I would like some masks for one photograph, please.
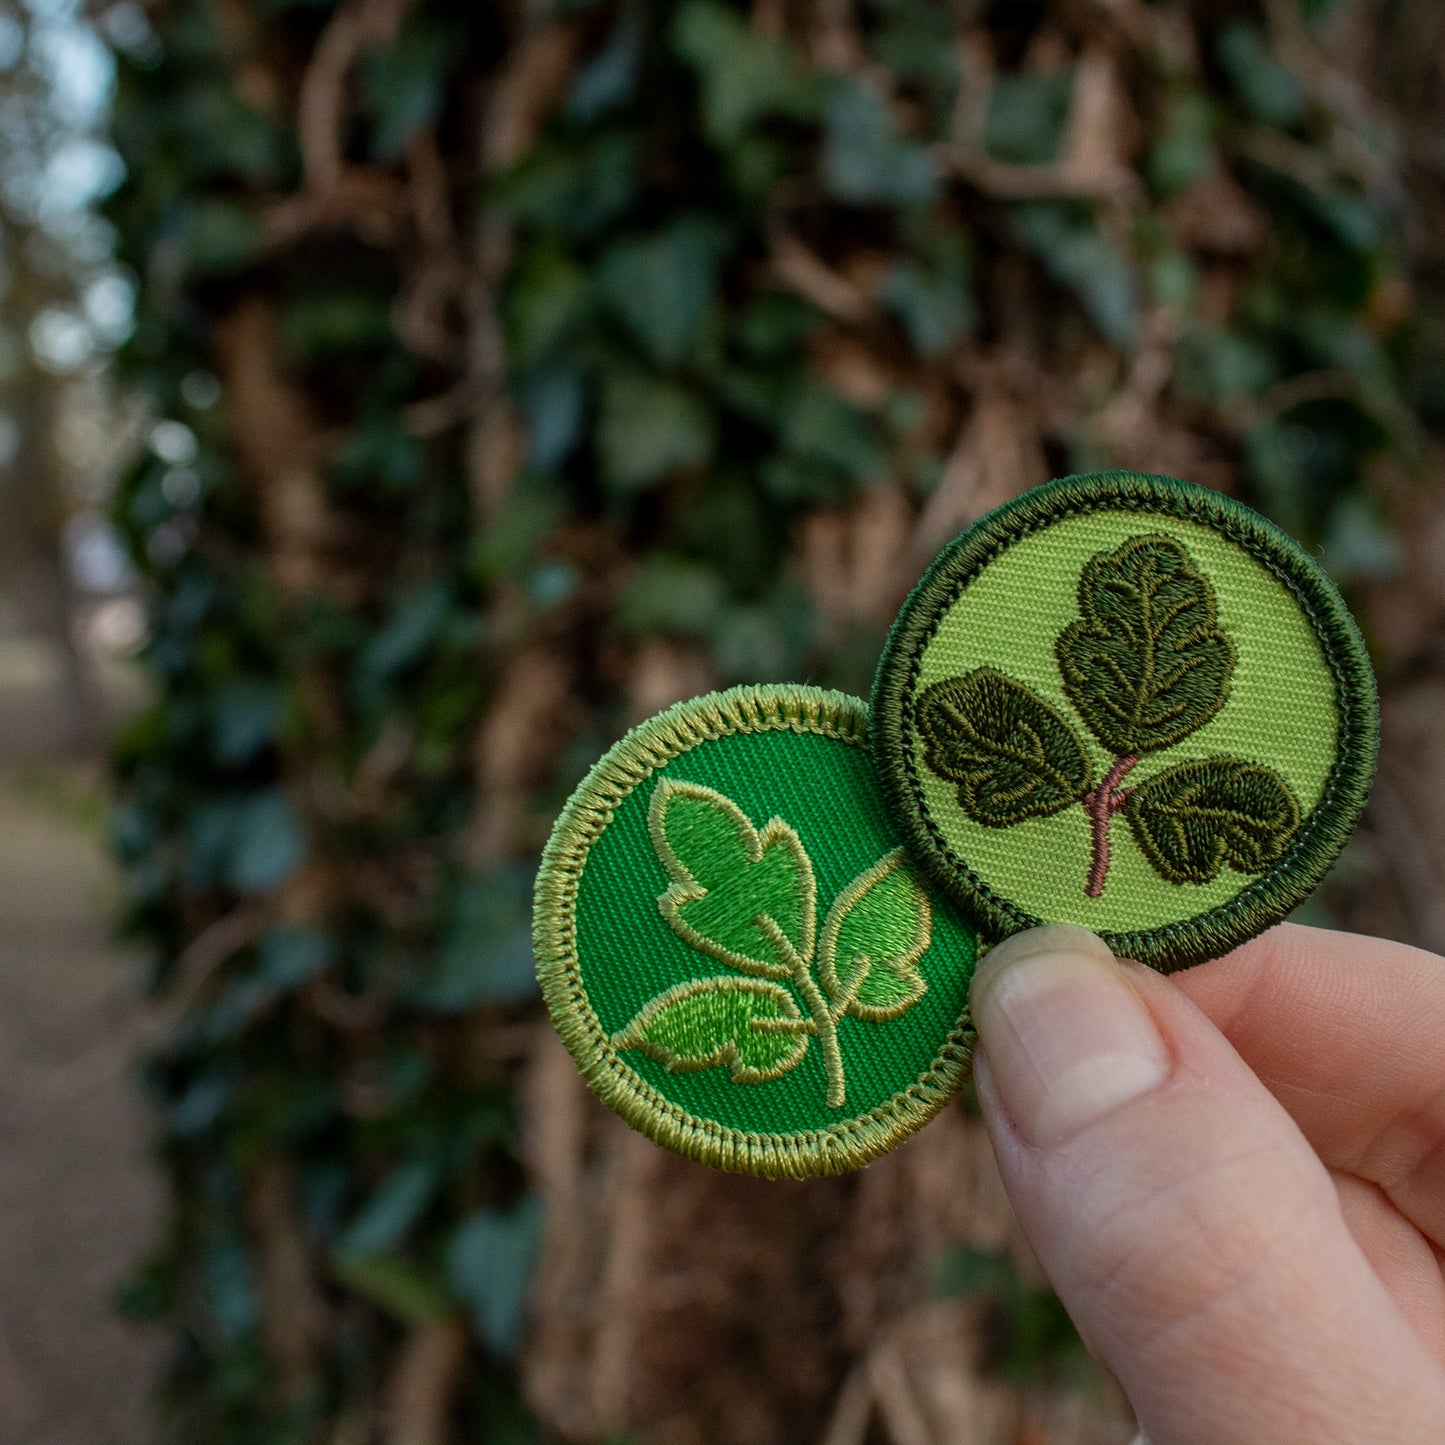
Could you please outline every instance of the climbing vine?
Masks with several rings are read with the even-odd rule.
[[[171,1329],[170,1439],[225,1442],[522,1440],[551,1425],[585,1439],[685,1413],[707,1439],[729,1440],[728,1379],[639,1363],[628,1420],[585,1368],[528,1375],[526,1292],[549,1206],[562,1219],[566,1172],[536,1173],[517,1102],[538,1045],[525,912],[535,855],[567,790],[630,719],[718,683],[800,677],[865,690],[883,627],[928,556],[972,516],[1048,475],[1112,464],[1172,473],[1241,493],[1318,548],[1345,582],[1391,565],[1391,543],[1360,477],[1413,445],[1395,378],[1402,291],[1391,154],[1360,88],[1332,83],[1337,5],[1113,6],[865,0],[854,6],[680,0],[503,7],[446,0],[235,0],[154,6],[125,32],[113,127],[128,172],[108,211],[141,297],[118,373],[170,427],[125,478],[115,515],[147,588],[152,701],[117,743],[115,845],[126,872],[129,930],[149,945],[169,1030],[146,1067],[172,1194],[171,1223],[125,1300]],[[753,1412],[793,1439],[829,1410],[840,1340],[818,1337],[818,1368],[760,1388]],[[702,1295],[749,1297],[745,1321],[716,1321],[720,1358],[772,1311],[751,1286]],[[784,1257],[755,1276],[792,1299],[820,1287]]]

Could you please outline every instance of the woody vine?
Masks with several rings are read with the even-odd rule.
[[[1113,758],[1097,782],[1088,748],[1071,722],[1028,686],[987,666],[929,685],[918,698],[916,715],[929,769],[957,786],[958,804],[970,818],[988,827],[1004,828],[1080,806],[1088,819],[1092,853],[1083,891],[1091,899],[1103,895],[1109,871],[1111,823],[1122,813],[1151,868],[1172,884],[1207,884],[1227,865],[1243,873],[1258,873],[1281,859],[1300,828],[1300,806],[1284,776],[1259,762],[1232,756],[1211,756],[1176,762],[1133,786],[1125,781],[1144,758],[1182,742],[1225,709],[1236,661],[1234,645],[1219,625],[1215,591],[1185,547],[1166,535],[1140,535],[1087,561],[1078,583],[1079,616],[1055,638],[1054,651],[1064,692],[1083,724]]]

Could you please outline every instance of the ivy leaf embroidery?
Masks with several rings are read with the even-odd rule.
[[[1169,747],[1207,723],[1224,706],[1235,661],[1234,647],[1218,626],[1214,589],[1181,545],[1167,536],[1140,535],[1129,539],[1112,552],[1098,554],[1084,565],[1077,588],[1081,618],[1067,625],[1056,640],[1056,654],[1065,692],[1090,731],[1118,757]]]
[[[779,1077],[797,1064],[817,1037],[830,1109],[844,1106],[847,1086],[838,1028],[845,1013],[864,1022],[887,1022],[900,1016],[927,990],[918,965],[931,940],[931,912],[927,895],[896,849],[857,877],[829,909],[815,977],[816,885],[813,865],[796,831],[776,816],[758,830],[731,798],[702,785],[665,777],[654,788],[647,821],[655,849],[672,882],[658,900],[663,918],[686,945],[761,982],[729,977],[686,980],[652,999],[611,1041],[616,1050],[640,1049],[676,1071],[729,1066],[734,1083],[758,1083]]]
[[[649,807],[649,828],[657,854],[673,882],[658,901],[664,919],[686,944],[741,972],[769,979],[785,979],[796,973],[796,961],[812,959],[816,921],[816,891],[812,865],[795,831],[776,817],[757,830],[736,805],[717,790],[664,777],[656,786]]]
[[[1048,816],[1078,802],[1092,784],[1092,767],[1082,742],[1058,712],[1026,686],[987,666],[934,684],[921,693],[918,704],[918,726],[925,743],[925,761],[935,773],[957,784],[959,804],[973,820],[990,827],[1006,828],[1030,818]]]
[[[1123,811],[1149,863],[1162,878],[1175,883],[1208,883],[1227,864],[1244,873],[1261,872],[1281,859],[1301,825],[1300,807],[1286,779],[1261,763],[1224,757],[1182,763],[1133,786],[1125,782],[1147,753],[1172,746],[1207,723],[1226,705],[1235,659],[1234,644],[1219,626],[1215,591],[1182,544],[1165,535],[1132,536],[1112,551],[1097,553],[1082,566],[1077,591],[1080,618],[1068,623],[1053,641],[1064,693],[1090,732],[1114,754],[1097,784],[1085,744],[1053,706],[1023,684],[988,667],[932,684],[915,704],[925,763],[937,775],[957,784],[959,806],[976,822],[999,829],[1081,804],[1091,833],[1090,866],[1083,888],[1087,898],[1101,897],[1110,865],[1111,821]]]
[[[819,975],[834,1012],[871,1022],[885,1022],[899,1017],[928,990],[917,965],[931,942],[931,910],[927,894],[907,865],[905,851],[899,848],[859,875],[837,896],[823,923],[819,941]]]
[[[1301,826],[1300,805],[1285,779],[1269,767],[1235,758],[1219,757],[1185,762],[1165,770],[1132,788],[1124,812],[1136,839],[1155,870],[1172,882],[1201,884],[1212,881],[1226,864],[1243,873],[1256,873],[1280,860]]]
[[[799,1063],[807,1051],[807,1022],[789,991],[775,983],[730,976],[686,981],[651,999],[631,1022],[611,1039],[615,1049],[639,1049],[677,1073],[728,1067],[733,1083],[759,1083],[780,1077]]]

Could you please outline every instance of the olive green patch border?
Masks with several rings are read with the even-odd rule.
[[[1320,884],[1355,827],[1368,797],[1378,749],[1379,717],[1375,684],[1363,638],[1331,579],[1300,545],[1267,519],[1220,493],[1175,479],[1114,470],[1067,477],[1026,492],[985,517],[944,549],[909,595],[886,640],[872,691],[870,732],[873,758],[887,806],[916,861],[989,942],[1044,922],[999,895],[954,852],[927,810],[915,756],[913,704],[924,652],[948,612],[974,578],[1014,543],[1063,519],[1105,510],[1137,511],[1143,525],[1151,513],[1204,525],[1237,544],[1286,587],[1313,625],[1335,684],[1341,727],[1335,759],[1318,805],[1306,818],[1292,847],[1279,862],[1224,904],[1189,919],[1138,932],[1107,932],[1101,935],[1115,952],[1167,973],[1222,955],[1280,920]]]
[[[867,712],[863,701],[838,692],[805,686],[763,685],[739,687],[679,703],[635,727],[606,753],[577,788],[560,815],[544,853],[535,885],[533,931],[538,977],[553,1023],[593,1092],[633,1127],[657,1142],[709,1167],[778,1179],[837,1174],[861,1168],[928,1122],[960,1091],[969,1066],[974,1035],[965,1018],[939,1048],[928,1071],[875,1110],[823,1129],[772,1134],[741,1130],[690,1114],[663,1096],[619,1059],[586,994],[577,951],[576,904],[586,857],[623,800],[656,770],[698,745],[738,733],[789,731],[812,734],[867,749]]]

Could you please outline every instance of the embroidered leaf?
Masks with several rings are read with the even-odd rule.
[[[1131,538],[1112,552],[1095,555],[1083,567],[1077,593],[1082,618],[1067,625],[1056,641],[1056,655],[1066,693],[1092,733],[1118,757],[1171,746],[1209,721],[1225,703],[1234,662],[1234,646],[1218,627],[1215,593],[1182,545],[1166,536],[1145,535]]]
[[[1295,837],[1302,819],[1299,804],[1285,779],[1269,767],[1235,758],[1221,757],[1184,762],[1154,776],[1130,790],[1124,811],[1136,839],[1151,864],[1164,877],[1175,883],[1207,883],[1215,878],[1225,863],[1243,873],[1259,873],[1279,860]]]
[[[928,896],[907,864],[905,852],[899,848],[859,875],[836,898],[823,923],[819,939],[819,974],[835,1015],[849,1014],[864,1021],[883,1022],[899,1017],[928,990],[917,966],[931,941],[931,909]]]
[[[1028,688],[992,668],[984,668],[930,685],[918,700],[918,727],[924,740],[926,764],[940,776],[957,783],[959,804],[975,821],[991,827],[1007,827],[1029,818],[1051,815],[1080,800],[1092,785],[1092,769],[1084,746],[1067,722],[1046,702]]]
[[[759,1083],[780,1077],[800,1061],[807,1050],[809,1026],[792,995],[778,984],[729,976],[683,982],[653,999],[610,1041],[617,1050],[638,1049],[661,1062],[672,1072],[688,1072],[728,1066],[733,1083]]]
[[[812,959],[816,924],[816,888],[811,863],[795,831],[776,817],[757,830],[733,801],[711,788],[664,777],[654,790],[649,809],[649,827],[656,851],[673,882],[658,901],[663,917],[683,941],[728,966],[759,977],[781,979]]]

